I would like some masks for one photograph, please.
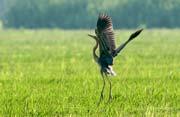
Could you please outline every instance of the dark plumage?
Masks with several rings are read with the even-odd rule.
[[[97,62],[101,69],[101,74],[103,78],[104,84],[101,93],[101,95],[99,103],[99,105],[102,99],[103,99],[103,95],[105,84],[105,77],[106,77],[110,85],[109,95],[109,99],[108,100],[110,101],[112,97],[111,93],[112,87],[111,82],[108,76],[108,74],[112,75],[116,75],[112,68],[113,64],[113,60],[115,56],[117,56],[124,47],[132,40],[140,34],[143,29],[141,29],[132,34],[126,42],[121,45],[117,48],[116,49],[114,34],[113,30],[113,26],[112,21],[110,17],[104,14],[100,14],[97,21],[97,28],[96,26],[95,32],[96,36],[91,35],[87,35],[89,36],[96,40],[96,44],[94,48],[93,47],[93,52],[94,60]],[[96,55],[96,52],[95,52],[98,47],[99,45],[99,56]]]
[[[115,51],[116,47],[115,44],[115,40],[114,35],[112,22],[111,18],[104,14],[100,14],[97,22],[97,27],[95,31],[97,36],[99,40],[100,48],[100,53],[101,53],[105,52],[103,53],[109,52],[107,53],[111,54]]]

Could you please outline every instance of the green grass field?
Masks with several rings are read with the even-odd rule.
[[[92,51],[95,41],[87,36],[87,33],[94,34],[93,30],[89,31],[77,30],[79,31],[48,30],[1,30],[0,33],[0,116],[73,116],[113,116],[142,115],[149,116],[180,115],[180,30],[160,30],[154,29],[156,30],[144,30],[141,35],[134,40],[121,52],[119,56],[115,58],[114,70],[115,70],[118,76],[111,77],[113,86],[113,99],[111,103],[107,104],[108,92],[109,87],[107,86],[105,90],[105,98],[99,107],[97,105],[103,83],[97,64],[93,60]],[[125,41],[134,30],[121,30],[115,31],[116,41],[116,45],[118,45]]]

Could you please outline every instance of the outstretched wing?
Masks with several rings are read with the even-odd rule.
[[[139,29],[141,30],[138,30],[132,34],[130,35],[129,39],[118,47],[112,55],[114,57],[118,55],[118,53],[120,53],[123,48],[132,40],[138,36],[143,30],[144,29]]]
[[[104,14],[100,14],[97,22],[97,27],[95,31],[95,32],[99,40],[100,52],[100,53],[104,53],[102,52],[106,53],[110,54],[110,55],[115,52],[116,46],[115,47],[115,42],[113,30],[113,26],[112,21],[110,17]]]

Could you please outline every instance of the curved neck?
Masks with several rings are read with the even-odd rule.
[[[98,64],[98,60],[99,58],[96,54],[96,52],[95,52],[98,47],[98,41],[99,40],[95,39],[96,40],[96,44],[93,49],[93,55],[94,59]]]

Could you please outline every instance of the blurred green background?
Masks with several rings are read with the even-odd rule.
[[[47,28],[75,29],[91,29],[95,27],[96,21],[99,13],[106,13],[111,16],[114,24],[114,29],[125,29],[141,27],[152,28],[180,28],[180,0],[0,0],[0,18],[4,28],[28,28],[32,29]]]

